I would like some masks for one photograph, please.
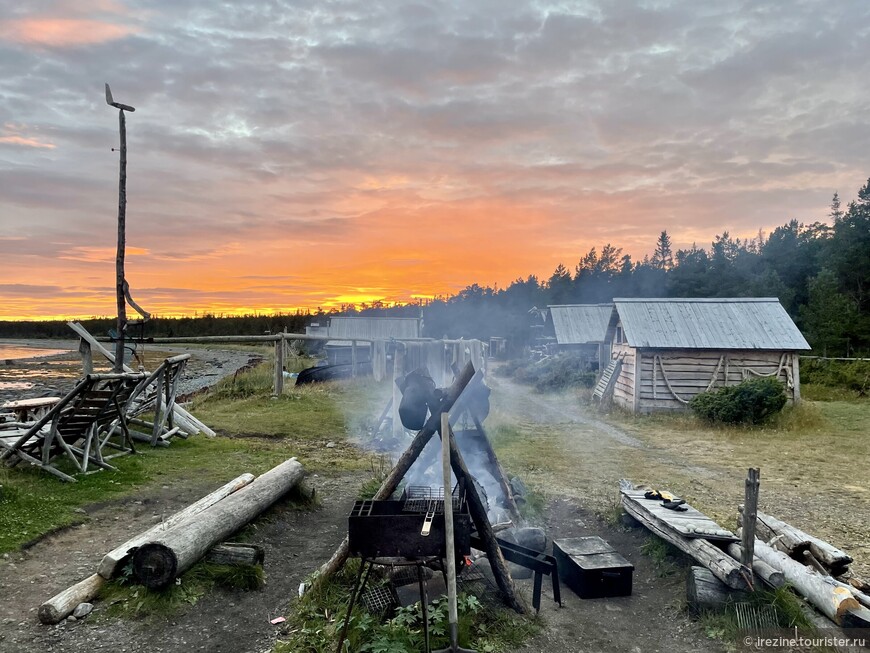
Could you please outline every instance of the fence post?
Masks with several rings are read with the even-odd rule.
[[[275,366],[274,389],[273,396],[281,396],[283,393],[284,378],[283,374],[284,352],[284,338],[280,334],[278,338],[275,342]]]

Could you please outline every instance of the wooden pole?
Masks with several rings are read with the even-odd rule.
[[[762,560],[783,573],[787,582],[799,593],[824,614],[840,626],[852,618],[851,613],[860,612],[861,606],[848,588],[832,582],[800,563],[789,558],[786,554],[772,548],[758,539],[755,546],[756,553]],[[869,622],[862,625],[862,627],[870,626]]]
[[[116,271],[117,334],[113,372],[121,372],[123,367],[124,353],[124,338],[126,326],[126,305],[124,291],[125,267],[125,253],[126,237],[125,233],[126,211],[126,178],[127,156],[125,114],[124,110],[119,110],[120,151],[119,192],[117,236]]]
[[[351,373],[351,377],[354,378],[357,376],[357,350],[356,352],[357,344],[357,340],[352,340],[351,362],[352,366]]]
[[[404,345],[397,344],[394,349],[393,362],[394,366],[393,373],[392,398],[392,432],[394,436],[401,436],[404,431],[399,414],[399,408],[402,395],[396,382],[404,373]]]
[[[417,434],[375,494],[373,500],[384,500],[390,497],[431,438],[439,429],[441,414],[450,410],[475,373],[473,365],[468,364],[457,377],[453,384],[448,388],[443,397],[438,411],[431,415],[424,426]],[[321,566],[317,576],[313,583],[312,588],[318,587],[344,565],[349,553],[349,543],[346,536],[331,558]]]
[[[742,524],[742,563],[746,569],[754,589],[753,562],[758,500],[760,484],[760,468],[750,468],[745,483],[745,500]]]
[[[279,396],[283,395],[284,385],[283,369],[284,365],[284,355],[283,337],[275,342],[274,348],[275,352],[275,364],[274,387],[273,396]]]

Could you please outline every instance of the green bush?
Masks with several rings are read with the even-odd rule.
[[[784,385],[774,377],[748,379],[737,385],[724,387],[717,390],[698,394],[690,402],[690,407],[698,416],[711,422],[730,424],[760,424],[782,410],[787,401]]]
[[[855,392],[860,396],[866,396],[870,391],[870,361],[866,360],[846,361],[841,361],[821,359],[806,359],[801,361],[800,372],[802,383],[811,384],[833,388],[840,388]]]

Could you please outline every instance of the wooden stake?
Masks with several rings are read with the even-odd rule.
[[[753,564],[758,500],[760,484],[760,468],[750,468],[745,483],[745,500],[742,524],[742,563],[746,569],[754,590]]]

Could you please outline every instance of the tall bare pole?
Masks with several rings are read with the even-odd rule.
[[[119,109],[120,154],[119,177],[118,228],[116,263],[117,336],[113,372],[123,372],[125,333],[127,323],[125,295],[125,260],[126,238],[126,177],[127,155],[125,111],[136,111],[132,106],[122,104],[114,101],[108,83],[105,87],[107,104]]]

